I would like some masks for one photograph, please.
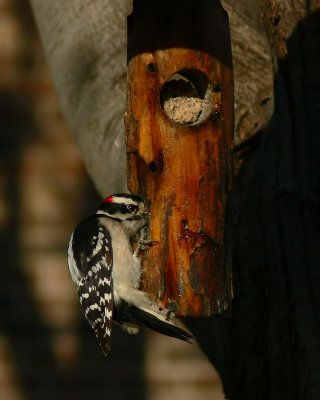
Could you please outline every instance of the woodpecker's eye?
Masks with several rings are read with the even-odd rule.
[[[137,212],[137,206],[133,205],[128,205],[127,207],[130,212],[135,213]]]

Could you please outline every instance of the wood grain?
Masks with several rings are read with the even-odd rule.
[[[143,268],[143,288],[180,315],[207,316],[227,308],[231,297],[231,280],[229,272],[229,246],[225,239],[225,219],[227,195],[231,187],[232,175],[233,115],[233,91],[232,68],[228,19],[219,2],[205,1],[199,3],[190,0],[186,2],[174,1],[144,2],[134,3],[133,14],[129,17],[128,80],[126,123],[126,131],[128,166],[128,188],[135,194],[141,195],[149,205],[151,239],[159,243],[142,254]],[[178,71],[199,71],[206,76],[212,91],[211,111],[208,119],[196,126],[176,123],[167,116],[162,107],[160,99],[164,85]],[[195,87],[199,83],[195,78]]]

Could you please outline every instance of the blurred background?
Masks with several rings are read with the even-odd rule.
[[[100,198],[85,172],[80,155],[61,115],[32,15],[27,0],[0,0],[0,242],[1,250],[0,273],[0,400],[85,399],[98,395],[100,399],[185,400],[219,400],[224,398],[219,377],[198,347],[145,331],[136,336],[129,336],[114,328],[112,355],[107,359],[102,355],[93,333],[82,316],[75,289],[68,274],[66,253],[69,237],[75,226],[84,216],[94,212]]]

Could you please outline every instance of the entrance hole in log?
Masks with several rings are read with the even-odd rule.
[[[204,73],[195,69],[186,69],[177,72],[170,76],[163,86],[160,93],[160,100],[161,106],[164,112],[169,119],[181,125],[196,126],[201,124],[207,121],[213,113],[214,99],[214,87],[212,83]]]

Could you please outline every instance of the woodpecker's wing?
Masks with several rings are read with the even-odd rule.
[[[81,236],[81,240],[74,241],[74,243],[84,243],[81,249],[73,249],[74,253],[78,255],[77,265],[81,266],[80,270],[82,277],[79,282],[78,287],[78,291],[80,302],[84,310],[86,319],[94,330],[103,352],[106,356],[110,350],[111,346],[112,319],[113,317],[113,290],[112,271],[113,259],[110,234],[106,228],[100,223],[98,217],[93,218],[91,217],[81,223],[74,232],[74,236]]]

